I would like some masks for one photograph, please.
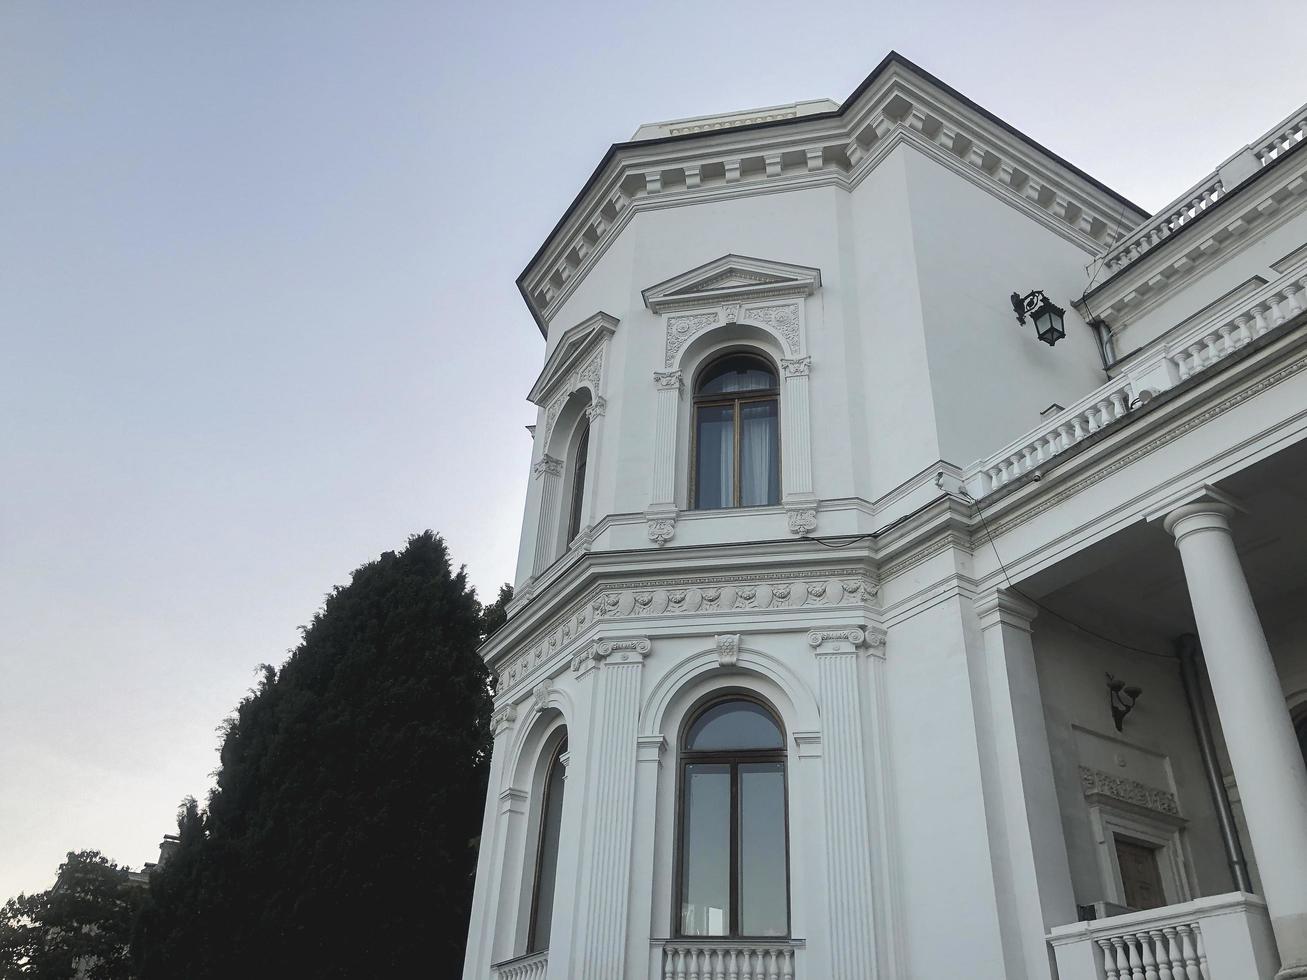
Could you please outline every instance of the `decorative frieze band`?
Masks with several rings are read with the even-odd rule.
[[[1175,795],[1169,791],[1150,786],[1137,780],[1081,765],[1080,770],[1081,786],[1086,797],[1101,796],[1171,816],[1179,816],[1180,812]]]
[[[689,616],[727,611],[844,608],[874,608],[879,598],[879,583],[860,568],[838,568],[818,573],[763,576],[744,575],[674,580],[662,580],[606,587],[580,601],[525,644],[525,648],[499,665],[500,691],[506,693],[573,645],[579,636],[599,622],[611,623],[648,617]]]

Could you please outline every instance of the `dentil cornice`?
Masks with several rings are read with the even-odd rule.
[[[815,185],[834,185],[851,191],[895,146],[908,141],[1097,256],[1148,215],[899,55],[891,54],[837,111],[703,133],[615,144],[517,282],[542,330],[634,214],[644,210]]]

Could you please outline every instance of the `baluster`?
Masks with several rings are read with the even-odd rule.
[[[1116,391],[1110,397],[1114,411],[1114,415],[1117,420],[1127,414],[1127,405],[1125,391]]]
[[[1138,933],[1136,938],[1140,947],[1144,980],[1159,980],[1159,976],[1150,933]]]
[[[1291,318],[1297,315],[1303,311],[1302,299],[1303,293],[1297,283],[1290,283],[1284,287],[1287,308],[1286,317]]]
[[[1166,955],[1169,966],[1172,972],[1172,980],[1186,980],[1181,952],[1176,927],[1169,926],[1162,929],[1167,942],[1167,951]]]
[[[1221,326],[1218,331],[1220,341],[1218,358],[1227,356],[1234,351],[1236,347],[1235,334],[1236,329],[1234,323],[1230,322]]]
[[[677,951],[677,967],[676,980],[686,980],[686,961],[687,947],[680,947]]]
[[[1062,450],[1069,449],[1074,443],[1071,427],[1065,423],[1058,426],[1058,435]]]
[[[1181,943],[1181,951],[1184,963],[1186,980],[1204,980],[1198,965],[1196,950],[1189,925],[1182,925],[1178,927]]]
[[[1287,318],[1281,304],[1287,297],[1282,289],[1272,297],[1270,304],[1270,310],[1274,326],[1278,326],[1284,322]]]
[[[690,962],[687,980],[700,980],[699,968],[700,956],[701,950],[692,946],[689,950]]]
[[[1083,412],[1074,417],[1071,422],[1073,430],[1074,441],[1078,442],[1087,436],[1089,431],[1086,425]]]
[[[1243,313],[1235,318],[1236,334],[1237,347],[1241,347],[1248,343],[1252,340],[1252,334],[1249,325],[1249,317],[1247,313]]]
[[[1268,323],[1266,315],[1266,304],[1260,303],[1253,306],[1252,311],[1255,323],[1254,327],[1256,336],[1259,337],[1263,335],[1271,329],[1271,325]]]
[[[794,980],[794,965],[793,960],[794,954],[792,949],[787,948],[782,951],[782,975],[781,980]]]
[[[1204,337],[1203,341],[1206,345],[1205,362],[1210,365],[1215,363],[1221,358],[1221,353],[1218,347],[1219,333],[1213,332]]]
[[[1125,947],[1125,943],[1123,937],[1113,937],[1111,941],[1115,950],[1117,976],[1123,980],[1127,980],[1132,977],[1128,956]]]
[[[1033,457],[1032,447],[1026,447],[1022,452],[1024,459],[1022,472],[1028,472],[1035,468],[1036,462]]]
[[[1060,444],[1060,435],[1058,431],[1054,430],[1046,437],[1047,447],[1047,458],[1051,459],[1059,453],[1062,448]]]
[[[1105,939],[1097,939],[1103,959],[1103,966],[1106,980],[1119,980],[1119,972],[1116,966],[1116,957],[1110,941]]]
[[[739,980],[739,976],[737,962],[737,952],[734,948],[728,951],[729,963],[727,980]]]
[[[1009,459],[1010,467],[1010,475],[1009,479],[1014,479],[1021,474],[1021,463],[1019,455],[1014,455]]]
[[[1206,366],[1203,356],[1203,348],[1201,343],[1195,342],[1187,349],[1192,356],[1192,364],[1190,373],[1194,374],[1200,371]]]
[[[1124,939],[1128,948],[1130,975],[1133,980],[1145,980],[1143,966],[1139,948],[1138,937],[1134,935],[1126,935]]]
[[[1196,924],[1193,929],[1200,972],[1203,980],[1210,980],[1210,977],[1205,949],[1205,945],[1201,930]]]
[[[1097,431],[1102,426],[1097,412],[1097,406],[1093,406],[1085,410],[1084,414],[1087,421],[1087,433],[1091,434]]]
[[[1161,929],[1155,929],[1148,934],[1153,938],[1153,945],[1157,951],[1157,980],[1175,980],[1175,973],[1171,973],[1171,955],[1167,948],[1166,936]]]

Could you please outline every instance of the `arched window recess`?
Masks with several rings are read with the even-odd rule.
[[[778,373],[769,360],[753,352],[733,351],[713,359],[699,373],[694,386],[691,501],[694,509],[709,509],[777,505],[781,498],[779,391]]]
[[[566,765],[564,759],[568,750],[568,742],[565,734],[551,757],[545,776],[539,807],[539,828],[533,884],[527,947],[527,954],[549,949],[561,834]]]
[[[745,694],[730,694],[709,702],[693,715],[684,731],[680,747],[675,922],[680,937],[775,938],[789,936],[789,901],[785,739],[782,726],[769,708]]]

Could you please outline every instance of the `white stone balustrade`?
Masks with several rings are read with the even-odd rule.
[[[795,950],[789,941],[778,941],[774,943],[708,940],[698,942],[686,940],[665,942],[663,949],[663,980],[795,980]]]
[[[1156,396],[1207,369],[1286,322],[1307,311],[1307,271],[1300,266],[1274,282],[1267,284],[1242,302],[1234,314],[1226,313],[1195,323],[1174,334],[1165,336],[1132,356],[1117,377],[984,460],[972,464],[964,472],[964,483],[977,500],[1035,469],[1126,414],[1143,398]]]
[[[1307,137],[1307,106],[1303,106],[1275,125],[1215,172],[1207,176],[1122,237],[1109,248],[1103,262],[1103,269],[1110,274],[1119,271],[1183,228],[1229,192],[1237,184],[1280,157]]]
[[[494,980],[545,980],[548,967],[548,951],[543,951],[538,953],[530,954],[497,964],[493,968],[493,974]]]
[[[1048,938],[1055,955],[1059,980],[1270,980],[1276,973],[1278,958],[1264,901],[1247,893],[1231,893],[1172,906],[1055,928]]]
[[[1211,174],[1179,196],[1156,215],[1129,233],[1110,249],[1104,261],[1104,270],[1110,274],[1127,265],[1195,219],[1225,194],[1224,184],[1219,174]]]
[[[1008,445],[986,460],[973,464],[966,472],[964,479],[970,493],[978,499],[1038,468],[1044,463],[1127,414],[1132,396],[1129,377],[1122,375],[1096,390]]]

